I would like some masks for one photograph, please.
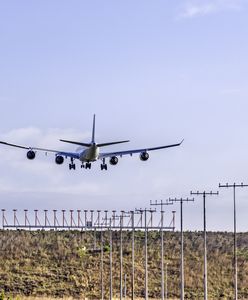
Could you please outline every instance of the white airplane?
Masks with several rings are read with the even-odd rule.
[[[150,151],[173,147],[179,146],[182,144],[183,140],[180,143],[163,146],[148,148],[129,150],[113,152],[100,153],[100,148],[111,145],[129,142],[128,140],[122,141],[103,143],[97,144],[95,141],[95,116],[94,114],[93,119],[92,139],[90,143],[79,142],[61,139],[60,141],[81,146],[74,152],[67,152],[63,151],[32,147],[23,146],[5,142],[0,140],[0,144],[19,148],[28,150],[27,153],[27,158],[31,160],[35,158],[37,150],[38,151],[50,152],[55,153],[55,160],[56,164],[60,165],[64,163],[64,158],[70,158],[69,170],[77,168],[73,160],[78,159],[81,163],[81,168],[91,169],[91,163],[98,160],[102,160],[101,166],[101,170],[107,170],[106,158],[109,158],[109,163],[112,165],[117,165],[118,161],[118,157],[122,157],[124,155],[131,155],[135,153],[140,153],[140,160],[144,161],[148,160],[149,156],[148,151]]]

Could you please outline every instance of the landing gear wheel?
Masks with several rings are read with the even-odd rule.
[[[107,164],[105,162],[105,158],[103,158],[102,161],[103,163],[101,165],[101,170],[107,170]]]
[[[85,166],[86,169],[91,169],[91,163],[87,162]]]
[[[107,164],[101,164],[101,170],[107,170]]]
[[[73,163],[74,164],[69,164],[69,170],[74,169],[75,170],[76,169],[76,165]]]

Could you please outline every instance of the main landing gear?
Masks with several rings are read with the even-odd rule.
[[[91,169],[91,163],[87,162],[85,165],[85,169]]]
[[[107,164],[105,162],[105,158],[103,158],[103,163],[101,165],[101,170],[107,170]]]
[[[69,170],[74,169],[75,171],[76,167],[76,164],[75,166],[74,160],[75,159],[71,158],[71,163],[69,165]]]
[[[69,165],[69,170],[74,169],[72,170],[76,170],[76,164],[74,162],[74,158],[71,158],[71,163]],[[91,169],[91,163],[89,162],[85,162],[87,163],[82,163],[81,168],[87,169]],[[101,165],[101,170],[107,170],[107,164],[105,162],[105,158],[103,158],[103,161]]]
[[[86,164],[82,163],[81,168],[90,169],[91,169],[91,163],[88,162],[84,163]]]

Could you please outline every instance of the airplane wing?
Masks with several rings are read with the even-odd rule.
[[[66,157],[79,158],[79,154],[78,153],[70,152],[66,152],[58,150],[48,149],[36,147],[29,147],[15,144],[9,143],[2,141],[0,141],[0,144],[2,144],[4,145],[18,148],[23,149],[37,151],[50,152],[54,153],[58,155],[64,156]]]
[[[145,152],[162,149],[174,147],[179,146],[183,143],[183,139],[180,143],[163,146],[154,147],[150,148],[136,149],[132,150],[120,151],[116,152],[102,153],[99,154],[99,159],[115,156],[120,156],[120,157],[124,155],[132,155],[132,154]]]

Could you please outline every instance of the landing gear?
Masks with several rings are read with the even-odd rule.
[[[74,169],[75,171],[76,167],[76,164],[75,166],[74,160],[75,159],[71,158],[71,163],[69,165],[69,170]]]
[[[101,170],[107,170],[107,164],[105,162],[105,158],[103,158],[103,163],[101,165]]]
[[[69,164],[69,170],[74,169],[75,170],[76,169],[76,165],[74,164]]]
[[[85,165],[85,169],[91,169],[91,163],[87,162]]]
[[[81,166],[81,168],[87,169],[91,169],[91,163],[87,162],[86,163],[82,163]]]
[[[107,170],[107,164],[101,164],[101,170]]]

